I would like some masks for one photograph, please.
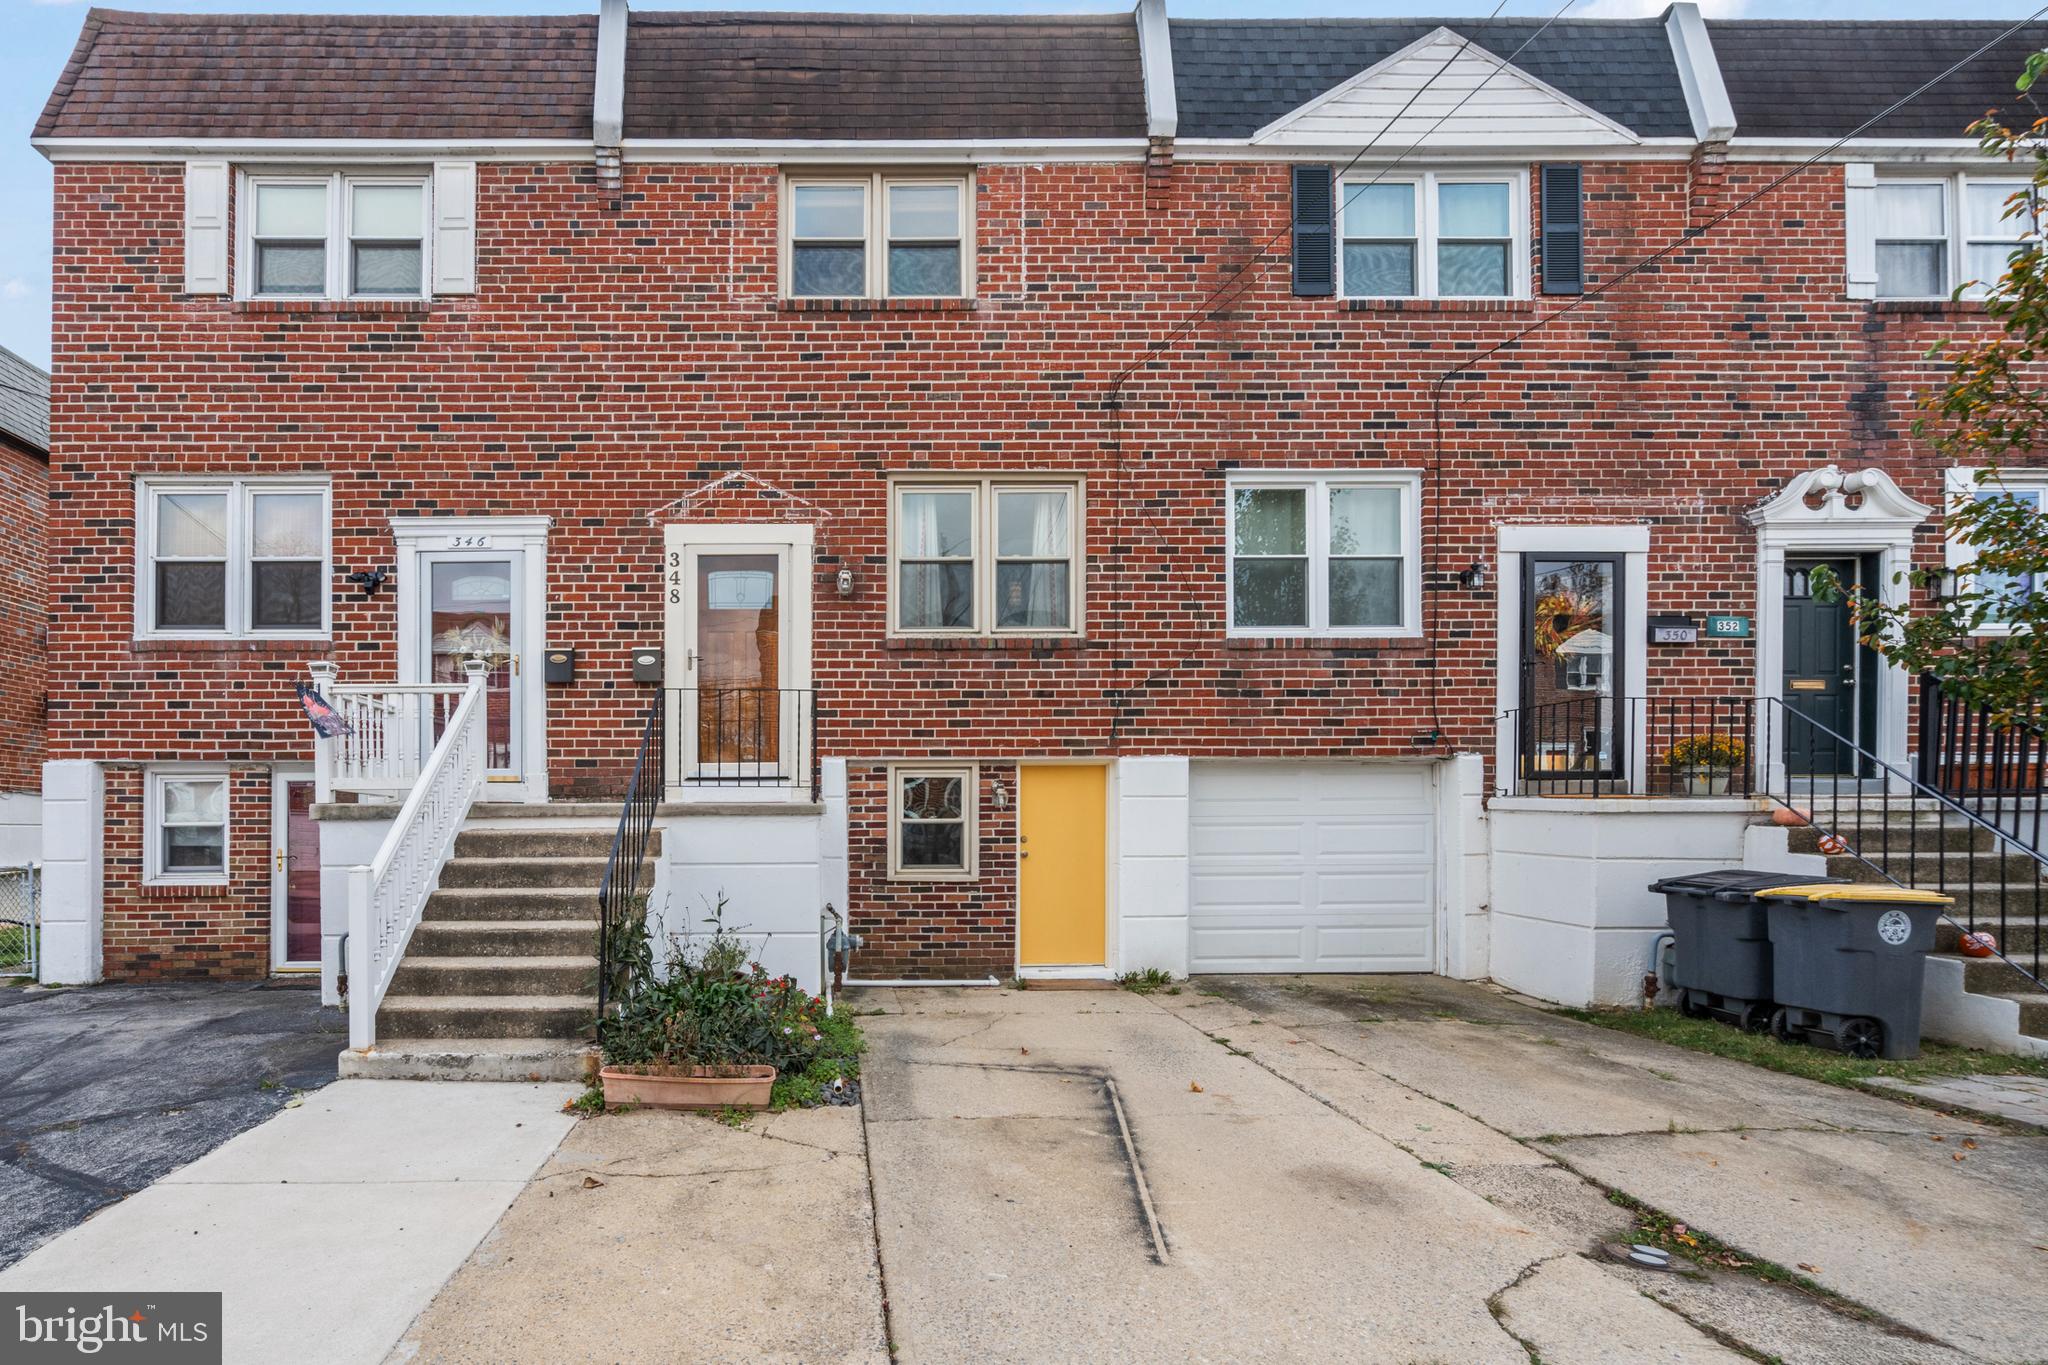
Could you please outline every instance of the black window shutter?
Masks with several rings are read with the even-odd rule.
[[[1582,170],[1578,164],[1548,164],[1541,166],[1541,258],[1542,292],[1551,295],[1575,295],[1584,292]]]
[[[1321,297],[1335,294],[1334,240],[1334,203],[1332,167],[1325,165],[1297,165],[1293,167],[1292,285],[1295,296]]]

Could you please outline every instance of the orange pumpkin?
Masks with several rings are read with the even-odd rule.
[[[1996,954],[1997,946],[1995,937],[1987,932],[1978,931],[1964,934],[1959,941],[1958,950],[1962,956],[1974,958],[1989,958]]]

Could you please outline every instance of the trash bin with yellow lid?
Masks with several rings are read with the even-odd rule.
[[[1781,1041],[1824,1041],[1850,1056],[1902,1059],[1919,1055],[1924,961],[1935,945],[1937,920],[1954,899],[1939,893],[1880,884],[1808,882],[1758,890],[1754,895],[1766,905],[1773,966],[1773,995],[1780,1006],[1771,1019],[1771,1032]]]

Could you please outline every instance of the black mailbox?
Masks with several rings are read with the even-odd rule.
[[[544,680],[548,684],[568,684],[575,682],[576,651],[572,649],[551,649],[546,652]]]
[[[657,648],[635,649],[632,654],[632,678],[634,682],[659,684],[664,681],[663,652]]]

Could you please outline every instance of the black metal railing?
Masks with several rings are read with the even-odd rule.
[[[1742,796],[1750,794],[1755,706],[1751,698],[1630,698],[1590,694],[1508,710],[1499,718],[1513,761],[1496,786],[1502,794],[1566,796]]]
[[[625,983],[625,976],[644,952],[634,951],[647,941],[645,888],[651,883],[649,856],[655,814],[663,793],[662,759],[665,710],[661,697],[654,698],[645,710],[642,735],[599,892],[600,925],[599,936],[598,1019],[602,1022],[609,1004]]]
[[[814,688],[703,687],[667,690],[668,736],[663,760],[670,786],[688,788],[782,788],[809,792],[811,801],[819,798],[820,786],[818,694]]]
[[[1974,707],[1943,691],[1935,674],[1922,674],[1919,687],[1917,771],[1919,782],[1998,827],[2011,839],[2038,853],[2044,850],[2044,833],[2048,833],[2048,737],[2038,713],[1996,722],[1987,708]]]
[[[1990,933],[1999,956],[2038,985],[2043,980],[2042,923],[2048,908],[2048,858],[2020,842],[1993,820],[1811,717],[1790,709],[1781,697],[1758,700],[1758,740],[1774,761],[1762,765],[1759,794],[1815,830],[1815,852],[1851,858],[1894,885],[1941,892],[1956,900],[1945,916],[1963,933]]]

